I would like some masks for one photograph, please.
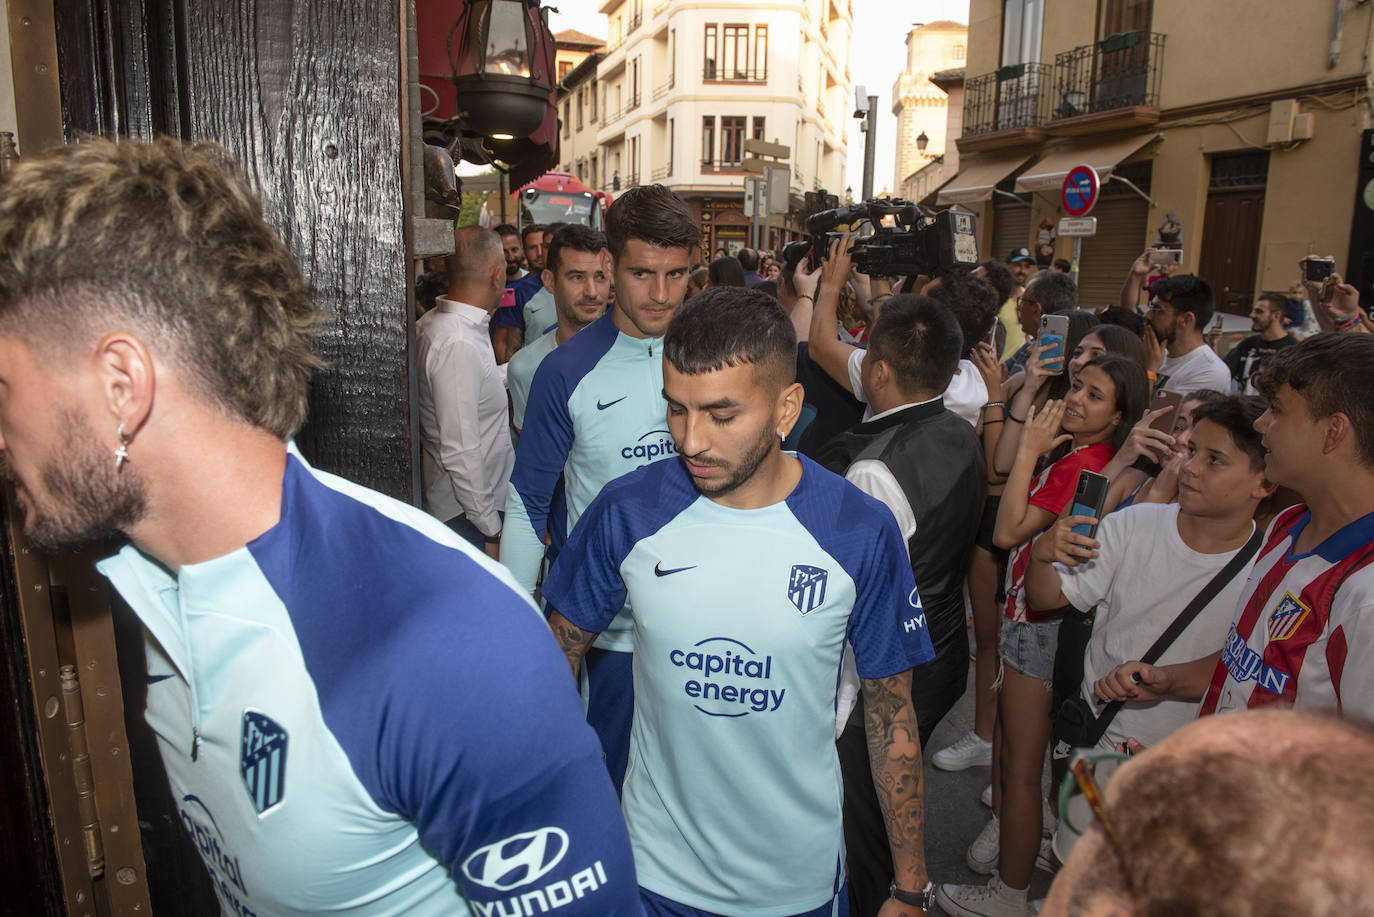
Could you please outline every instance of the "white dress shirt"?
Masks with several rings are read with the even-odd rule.
[[[445,522],[461,513],[485,535],[494,536],[501,531],[500,515],[515,459],[509,432],[507,398],[503,374],[496,363],[488,331],[490,314],[477,307],[438,296],[435,307],[417,322],[417,351],[422,459],[423,509]]]

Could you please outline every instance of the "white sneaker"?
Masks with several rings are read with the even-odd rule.
[[[1034,865],[1036,869],[1041,869],[1053,875],[1057,872],[1061,865],[1053,850],[1053,840],[1052,836],[1042,836],[1040,845]]]
[[[971,844],[966,853],[966,863],[972,872],[982,875],[992,875],[999,864],[1000,852],[1000,825],[998,817],[994,815]],[[1035,867],[1055,874],[1061,865],[1052,850],[1053,836],[1056,821],[1047,814],[1043,825],[1040,846],[1035,863]]]
[[[983,806],[990,808],[992,807],[993,799],[992,800],[993,792],[992,784],[989,784],[980,796],[980,801]]]
[[[1000,824],[997,816],[993,815],[979,834],[971,844],[966,853],[966,863],[973,872],[982,875],[990,875],[994,873],[999,861],[1000,839]]]
[[[1014,890],[1005,886],[998,876],[994,875],[985,886],[942,884],[936,887],[934,896],[941,909],[951,917],[1032,917],[1036,913],[1027,902],[1026,890]]]
[[[947,771],[959,771],[970,767],[991,765],[992,743],[979,738],[974,732],[970,731],[954,743],[936,753],[932,758],[932,763],[936,768]]]

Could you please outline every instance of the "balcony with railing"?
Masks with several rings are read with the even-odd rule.
[[[767,83],[767,69],[750,69],[709,64],[703,68],[702,75],[703,82],[756,83]]]
[[[675,76],[670,76],[668,80],[653,89],[651,96],[651,101],[656,102],[662,99],[674,88],[675,82]]]
[[[1090,45],[1081,46],[1056,55],[1049,128],[1055,134],[1073,134],[1157,123],[1159,119],[1159,87],[1165,36],[1158,33],[1131,31],[1108,36]]]
[[[626,34],[627,36],[638,28],[642,23],[642,13],[635,13],[628,21],[626,27]]]
[[[641,103],[641,96],[637,93],[630,98],[625,107],[624,112],[628,113],[639,108]]]
[[[656,183],[666,178],[672,174],[672,165],[670,164],[656,168],[651,174],[651,180]]]
[[[622,120],[629,110],[627,107],[617,110],[606,109],[600,128],[604,129],[613,125]]]
[[[1048,64],[1024,63],[1006,66],[966,81],[964,91],[963,135],[958,142],[959,150],[991,149],[1033,142],[1044,137],[1044,124],[1048,119],[1052,69]]]
[[[735,173],[743,173],[743,161],[702,160],[701,165],[701,173],[706,174]]]
[[[626,180],[624,187],[628,189],[640,186],[640,177],[638,172],[631,172]]]

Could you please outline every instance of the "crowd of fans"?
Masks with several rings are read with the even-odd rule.
[[[1136,259],[1114,304],[1082,302],[1070,271],[1036,270],[1026,250],[931,277],[871,278],[852,269],[848,236],[797,262],[746,249],[704,260],[693,212],[663,186],[638,186],[617,197],[602,231],[571,225],[457,229],[454,255],[422,277],[416,348],[424,514],[311,468],[289,440],[302,423],[315,322],[305,282],[220,150],[95,141],[24,162],[0,208],[0,430],[30,539],[48,549],[119,530],[133,542],[102,568],[145,624],[149,662],[148,720],[226,912],[319,912],[349,905],[390,913],[737,915],[1027,915],[1032,872],[1063,868],[1043,913],[1369,913],[1367,719],[1374,707],[1374,403],[1374,326],[1341,274],[1256,298],[1251,336],[1218,354],[1214,296],[1206,280]],[[986,885],[937,884],[926,869],[922,750],[965,690],[973,660],[974,729],[930,758],[942,770],[990,767],[989,820],[966,854]]]

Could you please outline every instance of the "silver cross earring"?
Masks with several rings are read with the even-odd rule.
[[[117,430],[117,435],[120,441],[118,448],[114,451],[115,459],[115,468],[118,472],[129,458],[127,444],[131,441],[125,432],[125,424],[121,421]]]

